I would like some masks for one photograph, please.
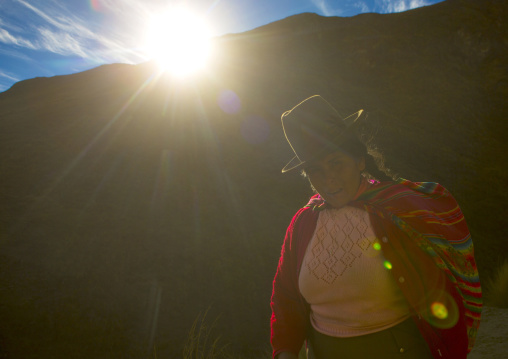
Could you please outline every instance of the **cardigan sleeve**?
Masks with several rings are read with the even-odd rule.
[[[299,292],[297,275],[298,269],[298,261],[300,248],[297,247],[297,241],[299,225],[298,220],[305,209],[301,209],[293,218],[287,230],[282,248],[277,270],[273,283],[273,290],[271,300],[271,307],[272,311],[271,322],[271,343],[273,350],[273,357],[282,352],[290,352],[298,355],[306,336],[306,329],[308,318],[308,310],[304,301]]]

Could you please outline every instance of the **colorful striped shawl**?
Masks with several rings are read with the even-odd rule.
[[[411,182],[400,178],[396,183],[390,182],[374,182],[350,204],[363,208],[370,213],[390,220],[416,242],[419,247],[432,257],[437,267],[443,270],[462,296],[465,309],[466,323],[468,331],[468,352],[473,347],[480,321],[482,302],[481,286],[475,261],[473,243],[464,217],[457,203],[449,191],[439,184],[428,182]],[[317,195],[308,205],[316,210],[326,209],[326,203]]]

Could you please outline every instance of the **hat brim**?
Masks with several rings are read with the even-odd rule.
[[[282,173],[286,173],[293,170],[303,167],[303,165],[307,162],[303,161],[299,161],[301,160],[296,156],[292,158],[289,163],[287,163],[285,167],[282,169]]]
[[[320,152],[311,159],[306,161],[302,161],[296,156],[291,159],[282,170],[282,173],[286,173],[294,170],[303,168],[305,164],[311,161],[321,157],[329,153],[334,152],[334,149],[327,148]],[[360,118],[364,119],[366,116],[363,109],[350,115],[343,120],[346,126],[347,132],[349,132],[357,127],[357,125],[361,123]],[[340,139],[347,137],[343,135],[347,134],[344,133],[336,139],[337,142],[335,150],[340,150]]]

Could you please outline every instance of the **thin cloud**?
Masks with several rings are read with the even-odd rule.
[[[356,8],[360,9],[361,14],[362,13],[366,13],[371,11],[367,4],[365,2],[361,1],[357,1],[354,5]]]
[[[7,44],[11,44],[32,49],[37,49],[37,46],[36,46],[30,41],[16,36],[11,34],[7,30],[0,28],[0,42]]]
[[[120,15],[120,17],[126,18],[137,18],[152,14],[155,11],[160,10],[160,6],[153,6],[149,3],[144,3],[138,0],[101,0],[100,6],[106,13],[107,11],[116,13]]]
[[[17,49],[13,47],[9,46],[10,47],[0,47],[0,54],[2,54],[8,57],[16,58],[20,60],[28,62],[33,61],[33,59]]]
[[[9,74],[2,71],[0,71],[0,78],[6,78],[12,81],[16,82],[20,81],[20,79],[14,76]]]
[[[23,0],[17,0],[17,2],[23,5],[38,15],[45,20],[50,24],[60,29],[61,25],[58,21],[56,21],[53,16],[48,15],[41,10],[35,7]]]
[[[401,12],[421,7],[429,5],[428,1],[422,0],[382,0],[382,12],[387,13],[392,13]]]
[[[316,6],[320,11],[320,12],[326,16],[338,16],[342,14],[342,11],[335,9],[330,8],[326,0],[311,0],[314,6]]]
[[[41,35],[43,48],[51,52],[66,56],[73,55],[77,55],[85,58],[89,57],[80,42],[80,40],[74,37],[70,34],[61,32],[54,32],[48,29],[44,28],[38,28]]]
[[[1,71],[0,72],[0,92],[2,92],[6,90],[11,86],[13,82],[18,82],[21,80],[15,76],[5,72]]]
[[[116,61],[131,63],[144,59],[144,57],[136,51],[130,49],[126,42],[126,38],[119,38],[112,35],[108,37],[101,35],[81,19],[72,14],[66,13],[67,10],[63,7],[57,8],[45,8],[37,7],[24,0],[15,0],[45,21],[37,28],[39,36],[36,41],[41,49],[66,56],[77,56],[91,60],[99,63],[103,62]],[[136,9],[138,16],[142,8],[131,1],[122,2],[124,6],[119,6],[120,3],[109,2],[103,1],[100,6],[109,7],[114,7],[115,12],[121,9],[127,13],[126,5]]]

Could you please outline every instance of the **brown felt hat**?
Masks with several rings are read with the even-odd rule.
[[[346,140],[358,123],[364,112],[365,111],[361,110],[343,119],[335,109],[335,108],[319,95],[314,95],[304,100],[290,110],[283,113],[281,117],[283,129],[287,140],[294,152],[295,156],[282,170],[283,173],[300,168],[310,161],[321,157],[329,153],[339,150],[342,143]]]

